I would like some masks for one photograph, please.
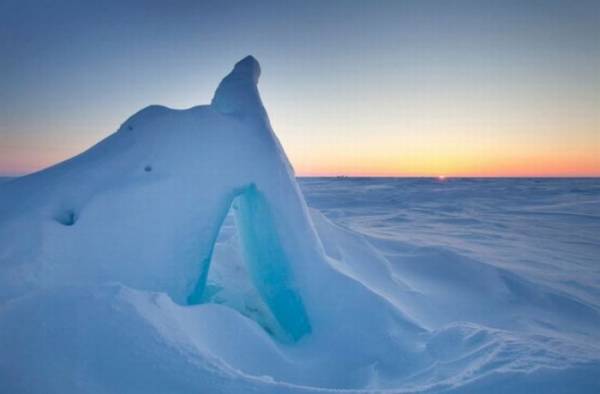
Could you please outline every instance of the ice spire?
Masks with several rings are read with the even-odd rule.
[[[217,89],[211,103],[212,107],[217,111],[223,114],[244,117],[255,115],[265,116],[266,112],[263,106],[257,87],[258,80],[260,76],[260,66],[257,60],[251,56],[247,56],[236,64],[231,72],[222,80]]]

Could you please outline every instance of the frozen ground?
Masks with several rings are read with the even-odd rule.
[[[240,60],[217,88],[211,104],[180,110],[153,105],[133,115],[113,134],[80,155],[43,171],[0,183],[0,393],[330,393],[335,392],[600,393],[600,274],[598,264],[600,243],[599,182],[587,180],[409,180],[303,179],[299,188],[291,166],[270,125],[257,88],[261,68],[253,57]]]
[[[359,233],[367,238],[384,254],[398,250],[409,250],[416,247],[433,249],[466,257],[487,265],[507,270],[520,276],[564,292],[594,308],[600,307],[600,179],[504,178],[465,178],[442,180],[422,178],[302,178],[300,184],[310,206],[318,210],[335,223]]]
[[[600,179],[490,179],[332,178],[302,178],[300,185],[316,220],[322,214],[345,231],[359,234],[388,265],[392,277],[399,279],[420,295],[409,301],[411,315],[429,329],[444,331],[443,338],[452,325],[505,330],[502,335],[542,339],[538,355],[551,349],[557,338],[586,348],[597,371],[600,345]],[[492,340],[472,351],[467,358],[477,359],[476,353],[485,354],[491,368],[475,363],[468,367],[471,376],[485,376],[497,368],[503,371],[496,380],[496,392],[527,392],[527,385],[509,376],[525,365],[502,368],[524,353]],[[600,385],[600,376],[595,372],[584,372],[569,385],[561,387],[566,372],[552,369],[542,381],[557,383],[538,392],[595,392]],[[468,385],[457,390],[467,392],[478,391]],[[532,365],[544,359],[535,357]],[[495,391],[491,386],[485,392]],[[442,369],[443,361],[436,366]]]

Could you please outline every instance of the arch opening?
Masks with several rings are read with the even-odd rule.
[[[235,196],[215,238],[210,255],[202,263],[203,270],[195,290],[188,298],[188,304],[213,303],[223,304],[236,310],[257,322],[271,335],[281,341],[292,342],[311,332],[311,326],[301,297],[294,281],[293,271],[277,230],[276,219],[265,197],[254,185],[250,185]]]

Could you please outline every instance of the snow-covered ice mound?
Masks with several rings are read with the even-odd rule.
[[[0,388],[8,393],[287,393],[352,391],[429,392],[532,392],[597,392],[600,388],[600,359],[597,330],[600,320],[598,309],[503,270],[441,250],[409,247],[391,258],[373,246],[368,237],[334,224],[316,211],[309,212],[289,162],[271,127],[257,89],[260,69],[256,59],[247,57],[221,82],[210,105],[178,110],[153,105],[132,116],[112,135],[84,153],[46,170],[0,184]],[[538,327],[564,326],[569,335],[555,335]],[[513,310],[536,318],[512,322]],[[570,313],[555,314],[555,307]]]

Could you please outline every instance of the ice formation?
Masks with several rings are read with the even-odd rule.
[[[495,391],[527,392],[531,387],[591,391],[600,387],[597,347],[585,345],[585,339],[600,320],[598,311],[538,288],[534,292],[527,283],[500,270],[460,260],[456,271],[439,262],[454,257],[425,252],[400,259],[407,277],[398,276],[387,260],[361,235],[334,225],[317,212],[309,212],[284,151],[273,132],[257,88],[261,68],[255,58],[247,57],[221,82],[210,105],[181,110],[151,105],[129,118],[118,131],[84,153],[46,170],[0,184],[0,384],[7,393],[119,392],[144,393],[282,393],[390,390],[394,392]],[[557,319],[558,325],[584,321],[579,342],[525,331],[513,332],[502,325],[512,292],[523,292],[537,300],[522,311],[541,315],[548,303],[569,301],[583,320]],[[465,304],[465,295],[445,292],[445,276],[467,283],[471,277],[480,283],[468,297],[482,296],[498,302]],[[500,307],[498,316],[485,308]],[[431,283],[422,279],[433,274]]]

